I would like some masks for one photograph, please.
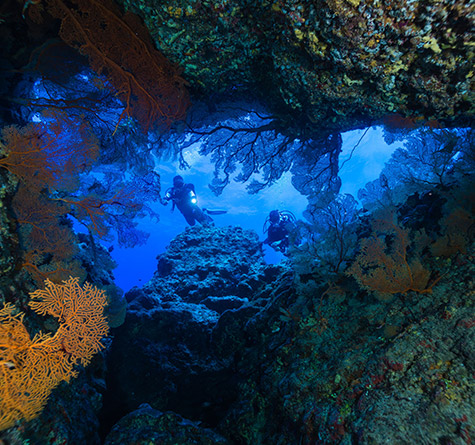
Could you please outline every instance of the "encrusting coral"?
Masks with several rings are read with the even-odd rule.
[[[74,367],[78,364],[85,366],[90,362],[94,354],[103,348],[101,341],[107,334],[109,329],[103,310],[106,303],[105,292],[86,282],[82,288],[79,283],[79,278],[70,277],[64,284],[56,284],[48,280],[45,281],[46,288],[31,293],[30,307],[40,315],[51,315],[59,319],[60,326],[54,335],[40,332],[31,338],[23,322],[24,313],[14,314],[15,307],[8,303],[0,310],[0,431],[13,426],[17,420],[23,419],[28,421],[36,417],[44,407],[52,390],[62,381],[69,382],[70,378],[78,376]]]

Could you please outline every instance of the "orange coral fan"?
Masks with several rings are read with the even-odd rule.
[[[78,220],[84,222],[88,222],[87,227],[101,237],[105,237],[108,233],[110,228],[106,221],[110,213],[111,208],[117,207],[138,211],[144,206],[135,198],[135,194],[131,184],[127,187],[125,186],[114,192],[111,198],[106,199],[94,194],[80,198],[55,198],[55,199],[73,207],[76,211],[75,215]]]
[[[77,174],[88,168],[97,157],[99,150],[98,141],[92,133],[87,123],[70,118],[63,114],[50,112],[43,115],[44,122],[35,124],[32,123],[22,128],[11,126],[2,129],[2,134],[3,143],[0,142],[0,155],[4,155],[0,160],[0,166],[8,170],[31,188],[39,191],[43,188],[69,190],[76,188],[77,184]]]
[[[58,282],[68,278],[72,274],[79,276],[86,275],[79,261],[74,257],[78,250],[75,236],[70,227],[61,221],[68,211],[67,207],[49,199],[44,194],[33,191],[21,184],[12,200],[12,209],[18,225],[18,235],[21,248],[24,253],[22,265],[30,273],[37,284],[41,285],[46,278]]]
[[[67,382],[78,374],[73,367],[78,364],[87,365],[94,354],[103,348],[101,340],[108,332],[108,325],[102,311],[107,302],[105,292],[88,283],[81,287],[78,282],[79,278],[71,278],[62,285],[55,284],[46,279],[46,290],[37,290],[31,294],[30,306],[40,315],[48,314],[58,318],[60,325],[55,335],[39,333],[32,340],[23,323],[24,313],[14,315],[14,306],[8,303],[0,311],[0,430],[11,427],[19,419],[31,420],[39,414],[45,405],[52,390],[62,381]]]
[[[361,252],[346,273],[354,277],[364,288],[374,291],[383,299],[385,295],[397,293],[405,293],[412,290],[421,293],[430,292],[435,282],[429,283],[431,273],[422,264],[418,256],[422,247],[426,244],[426,239],[422,236],[418,237],[419,246],[415,246],[413,258],[409,260],[407,256],[407,249],[410,243],[408,230],[400,228],[393,220],[395,215],[388,214],[373,222],[373,233],[371,237],[361,241]],[[384,238],[388,235],[393,238],[388,249]]]
[[[83,54],[88,56],[92,69],[100,75],[105,75],[114,91],[125,105],[124,111],[120,117],[119,122],[125,115],[134,117],[146,132],[150,127],[168,128],[173,122],[184,118],[189,104],[188,94],[185,88],[185,80],[179,76],[179,68],[153,47],[147,30],[141,23],[137,16],[129,12],[122,14],[111,0],[73,0],[67,3],[60,0],[44,0],[46,8],[51,15],[61,20],[60,37],[69,45],[78,49]],[[39,3],[30,7],[30,14],[39,17],[37,9],[42,4]]]
[[[68,210],[65,206],[59,205],[42,194],[36,193],[23,185],[20,185],[12,201],[12,206],[16,219],[17,223],[28,228],[28,234],[27,239],[22,240],[24,248],[52,253],[56,251],[62,258],[71,256],[75,247],[70,245],[75,242],[72,238],[72,233],[65,225],[61,229],[58,224],[58,218],[65,216]]]
[[[47,192],[66,192],[76,190],[79,185],[79,174],[87,170],[97,157],[99,150],[98,142],[87,123],[54,111],[42,113],[42,123],[30,124],[22,128],[11,126],[2,129],[2,141],[0,145],[0,165],[19,178],[20,185],[12,201],[12,209],[19,227],[19,232],[22,248],[26,251],[24,265],[33,275],[36,281],[42,283],[46,277],[57,279],[66,279],[71,273],[78,274],[79,263],[72,258],[76,249],[71,229],[67,225],[60,223],[61,218],[68,212],[69,208],[47,198]],[[49,270],[40,270],[40,266],[48,257]]]

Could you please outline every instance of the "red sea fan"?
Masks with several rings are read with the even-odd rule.
[[[152,128],[161,130],[168,129],[173,122],[184,119],[189,103],[189,97],[185,86],[186,82],[180,75],[179,67],[171,62],[162,54],[153,47],[147,30],[141,23],[137,16],[129,12],[122,14],[114,3],[109,0],[73,0],[67,3],[60,0],[44,0],[47,10],[52,16],[61,20],[60,37],[69,45],[75,48],[88,57],[93,70],[107,77],[111,88],[124,104],[125,108],[120,117],[119,122],[126,116],[134,117],[141,125],[144,132]],[[34,17],[39,17],[38,9],[43,5],[39,2],[29,7]]]
[[[51,111],[42,115],[43,122],[31,123],[24,127],[8,126],[0,130],[0,168],[4,168],[14,175],[30,188],[38,192],[45,188],[51,191],[60,189],[68,191],[77,188],[78,174],[87,170],[97,157],[99,152],[98,141],[92,133],[87,123],[68,117],[64,114]]]

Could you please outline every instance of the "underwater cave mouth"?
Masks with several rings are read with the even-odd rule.
[[[187,182],[194,184],[200,207],[210,209],[224,209],[226,214],[213,216],[216,225],[222,227],[238,225],[245,229],[252,229],[264,240],[263,226],[266,218],[271,210],[278,209],[292,212],[297,219],[305,220],[303,214],[308,204],[307,197],[298,192],[292,184],[292,176],[290,172],[285,173],[276,183],[254,195],[249,194],[244,183],[234,181],[230,182],[219,197],[208,186],[213,176],[214,166],[209,157],[200,155],[198,144],[185,152],[182,156],[189,167],[186,171],[180,171],[180,162],[160,160],[155,167],[155,171],[160,174],[162,186],[165,191],[172,184],[173,176],[179,172]],[[159,222],[154,218],[145,217],[137,221],[138,228],[150,235],[144,245],[137,245],[132,249],[120,246],[116,241],[110,245],[111,255],[117,264],[114,273],[116,284],[125,291],[135,286],[141,286],[149,280],[155,272],[157,255],[163,253],[172,239],[186,229],[187,223],[179,211],[171,212],[170,208],[157,204],[151,207],[159,216]],[[341,194],[351,194],[356,197],[358,193],[367,183],[377,179],[392,153],[403,145],[403,141],[396,141],[390,144],[386,143],[382,127],[371,127],[366,129],[347,132],[342,135],[342,150],[340,157]],[[268,246],[264,246],[265,259],[271,265],[286,259],[283,255]]]
[[[0,147],[0,298],[7,310],[0,313],[0,444],[126,444],[195,445],[431,443],[444,444],[469,443],[473,433],[474,405],[474,210],[475,134],[471,128],[442,128],[436,119],[422,124],[423,116],[435,115],[442,122],[471,124],[471,50],[464,2],[433,2],[413,21],[417,0],[395,14],[374,3],[347,2],[340,12],[328,1],[316,14],[310,3],[284,8],[284,1],[250,9],[232,1],[163,5],[144,19],[154,31],[151,39],[142,19],[106,0],[5,0],[0,9],[1,61],[12,69],[0,76],[2,135]],[[199,207],[217,211],[214,226],[188,226],[181,213],[164,206],[164,195],[177,173],[195,185]],[[66,280],[94,283],[99,294],[68,294],[76,324],[68,326],[65,301],[54,294],[37,306],[54,317],[38,317],[31,311],[32,289],[44,289],[46,277],[56,283]],[[295,214],[286,255],[262,244],[266,218],[276,209]],[[360,128],[363,122],[373,122],[390,109],[417,114],[414,118],[391,114],[382,119],[383,126],[338,134],[344,128]],[[152,39],[183,63],[183,71],[158,51]],[[338,29],[338,23],[357,24],[363,7],[367,26]],[[368,37],[369,28],[399,39]],[[75,303],[78,298],[91,319],[79,315]],[[118,2],[140,10],[148,2]],[[229,25],[243,38],[229,39]],[[87,334],[91,334],[91,349],[84,352]],[[73,379],[68,368],[81,364]],[[110,327],[108,339],[99,338]]]

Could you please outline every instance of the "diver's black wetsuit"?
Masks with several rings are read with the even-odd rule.
[[[198,207],[196,203],[196,197],[193,184],[186,184],[182,181],[175,179],[174,180],[174,187],[168,190],[165,196],[166,201],[172,200],[174,208],[176,206],[183,215],[190,226],[194,226],[197,220],[202,225],[210,224],[213,220]]]
[[[272,211],[269,216],[268,221],[270,225],[267,230],[267,238],[263,242],[264,244],[268,244],[276,250],[278,250],[284,253],[286,252],[289,245],[289,232],[288,228],[290,221],[289,217],[277,211]]]
[[[277,241],[280,241],[287,237],[289,234],[288,230],[284,227],[283,223],[282,223],[278,225],[271,225],[268,230],[266,240],[263,242],[266,244],[271,244]]]

